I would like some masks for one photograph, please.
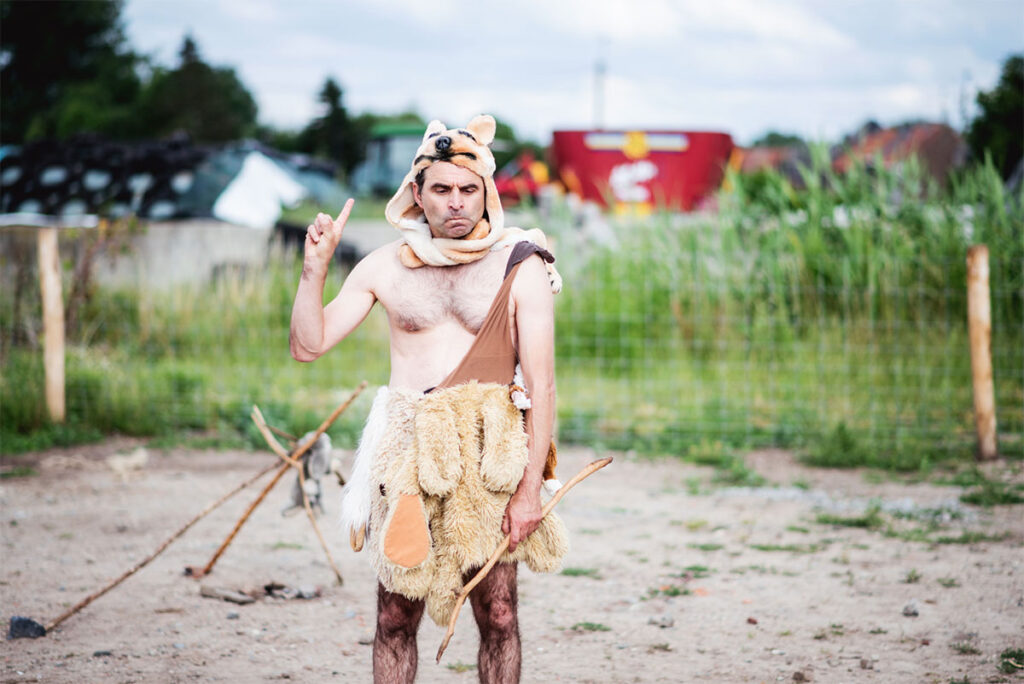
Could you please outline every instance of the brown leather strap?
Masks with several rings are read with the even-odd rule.
[[[433,389],[438,389],[460,385],[472,380],[502,384],[508,384],[512,382],[518,357],[509,332],[508,302],[515,274],[523,261],[535,253],[548,262],[554,262],[554,256],[532,242],[522,241],[513,246],[506,269],[503,282],[473,343],[460,363],[447,378]]]

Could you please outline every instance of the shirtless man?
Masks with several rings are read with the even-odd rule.
[[[377,301],[387,312],[390,331],[391,387],[424,391],[436,386],[452,372],[469,349],[502,282],[511,247],[495,250],[473,263],[440,267],[405,268],[399,260],[400,240],[376,249],[354,267],[337,295],[326,307],[321,304],[327,270],[354,203],[350,199],[336,219],[320,213],[306,231],[303,268],[292,312],[290,342],[291,355],[298,361],[312,362],[346,337],[363,321]],[[543,261],[535,255],[528,257],[515,276],[509,301],[510,336],[516,347],[533,406],[524,413],[529,446],[529,460],[522,479],[505,512],[502,530],[511,536],[510,551],[540,525],[542,472],[552,435],[555,396],[553,328],[553,295]],[[521,654],[517,615],[516,564],[498,564],[469,596],[480,634],[478,669],[481,682],[519,682]],[[439,161],[426,168],[413,189],[416,204],[421,207],[433,237],[462,238],[472,230],[485,213],[485,187],[480,176],[456,164]],[[416,635],[425,605],[379,587],[377,625],[373,653],[374,682],[413,682],[418,662]]]

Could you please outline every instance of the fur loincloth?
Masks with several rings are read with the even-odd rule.
[[[483,565],[504,538],[500,525],[510,498],[521,480],[529,455],[522,415],[510,400],[508,385],[472,382],[426,394],[392,389],[387,395],[387,429],[379,441],[369,471],[369,543],[371,562],[384,588],[412,599],[425,599],[427,612],[438,625],[446,625],[467,572]],[[500,559],[504,562],[524,561],[535,572],[557,571],[568,548],[568,534],[561,520],[552,512],[529,537]],[[399,528],[391,529],[397,515]]]

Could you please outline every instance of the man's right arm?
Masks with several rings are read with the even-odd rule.
[[[324,214],[319,214],[313,224],[308,227],[304,248],[304,263],[292,312],[289,341],[291,354],[296,360],[306,362],[315,360],[354,330],[367,316],[376,299],[370,287],[370,270],[362,261],[353,268],[336,297],[325,307],[321,304],[328,268],[354,202],[349,199],[336,221]]]

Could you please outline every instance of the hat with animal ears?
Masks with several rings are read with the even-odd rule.
[[[489,146],[494,138],[496,127],[495,119],[489,115],[477,115],[464,128],[448,129],[437,119],[429,124],[414,158],[411,168],[385,209],[387,221],[401,232],[406,244],[402,246],[399,256],[405,267],[416,268],[424,265],[447,266],[473,262],[481,258],[505,236],[504,216],[494,179],[495,161]],[[439,161],[446,161],[474,172],[483,179],[485,194],[485,215],[469,234],[459,239],[433,237],[422,210],[414,201],[413,187],[417,175],[421,170]]]

